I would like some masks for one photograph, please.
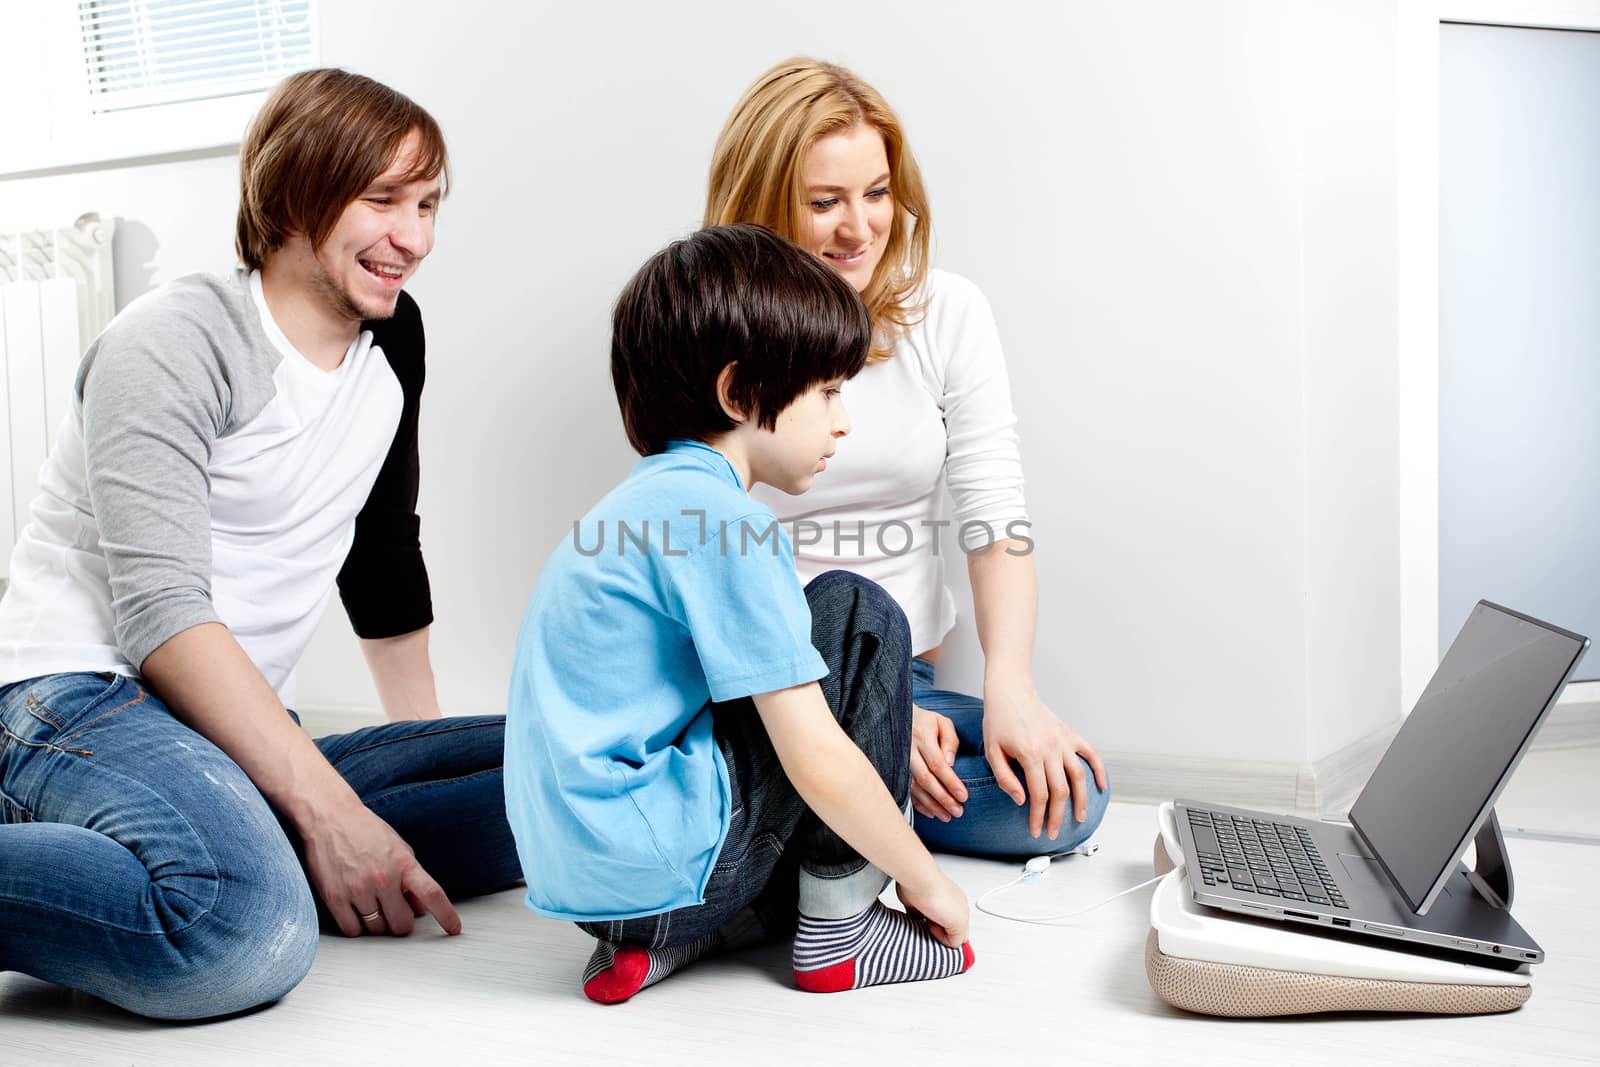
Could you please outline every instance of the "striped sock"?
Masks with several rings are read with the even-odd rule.
[[[584,971],[582,979],[584,993],[590,1000],[608,1004],[624,1002],[642,990],[722,945],[722,934],[715,932],[685,946],[649,949],[635,945],[619,945],[604,941],[599,942]]]
[[[880,984],[941,978],[965,972],[975,962],[970,942],[953,949],[937,941],[924,922],[876,901],[865,911],[851,918],[835,920],[817,919],[801,915],[794,943],[793,958],[797,985],[810,992],[834,992]]]

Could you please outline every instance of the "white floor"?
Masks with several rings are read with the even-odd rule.
[[[1600,745],[1578,745],[1567,747],[1536,749],[1529,753],[1518,767],[1495,806],[1503,828],[1557,836],[1588,837],[1600,846]]]
[[[454,940],[435,934],[403,940],[325,938],[309,978],[285,1000],[256,1014],[214,1023],[178,1026],[149,1023],[90,998],[14,974],[0,975],[0,1064],[471,1063],[855,1064],[1148,1063],[1174,1056],[1187,1063],[1273,1064],[1332,1063],[1595,1063],[1600,1042],[1600,927],[1591,892],[1600,877],[1600,846],[1517,837],[1510,844],[1517,880],[1515,912],[1550,957],[1535,972],[1533,998],[1515,1014],[1472,1018],[1365,1016],[1262,1021],[1221,1020],[1183,1014],[1166,1006],[1148,989],[1143,967],[1148,891],[1129,896],[1067,926],[1040,928],[973,913],[974,970],[953,979],[817,997],[792,988],[786,951],[775,948],[696,965],[619,1007],[599,1007],[583,999],[576,980],[592,944],[571,925],[536,918],[522,908],[516,892],[459,904],[467,932]],[[1100,834],[1100,855],[1061,862],[1037,882],[1002,895],[995,905],[1039,915],[1070,910],[1149,877],[1154,808],[1113,803]],[[1011,878],[1015,865],[947,857],[941,862],[972,895]]]

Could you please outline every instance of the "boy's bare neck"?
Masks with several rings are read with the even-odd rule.
[[[739,479],[741,486],[747,493],[752,486],[750,461],[737,430],[714,436],[703,439],[702,443],[720,453],[730,463]]]

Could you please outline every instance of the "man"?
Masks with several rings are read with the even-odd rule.
[[[423,380],[423,334],[419,308],[401,288],[429,252],[448,161],[437,122],[409,99],[360,75],[317,69],[287,78],[263,107],[242,145],[237,245],[244,267],[231,278],[186,276],[130,304],[90,347],[78,371],[74,409],[62,427],[11,563],[11,588],[0,604],[0,966],[92,993],[152,1018],[202,1018],[243,1010],[279,998],[304,977],[315,953],[319,908],[345,934],[407,934],[424,914],[452,935],[462,928],[449,896],[500,889],[521,877],[501,794],[502,717],[440,719],[427,645],[431,606],[416,517],[418,399]],[[313,742],[292,718],[293,672],[336,580],[390,719],[399,721]]]

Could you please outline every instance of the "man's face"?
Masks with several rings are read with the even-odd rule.
[[[346,207],[325,241],[314,250],[305,281],[340,318],[359,321],[385,319],[393,316],[400,291],[434,244],[434,213],[440,191],[437,177],[407,182],[402,179],[411,169],[418,150],[419,136],[414,132],[405,140],[391,165]]]

